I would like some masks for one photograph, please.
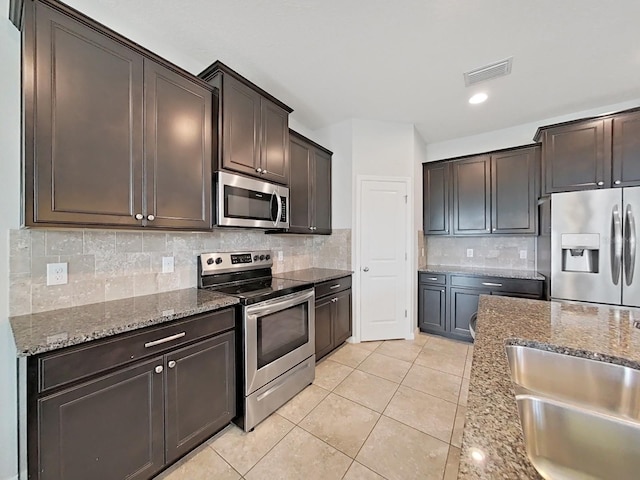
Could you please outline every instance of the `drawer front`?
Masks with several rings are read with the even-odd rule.
[[[441,285],[446,285],[446,274],[437,273],[419,272],[419,283],[425,283]]]
[[[338,279],[325,282],[319,284],[315,286],[315,294],[316,298],[318,298],[338,292],[349,289],[351,288],[352,282],[351,276],[347,276]]]
[[[450,283],[454,286],[473,288],[489,289],[497,292],[501,291],[515,293],[538,295],[542,295],[543,282],[536,280],[514,279],[484,276],[476,277],[470,276],[452,275]]]
[[[147,328],[138,332],[124,334],[47,354],[38,357],[38,391],[42,392],[148,356],[161,353],[178,346],[233,328],[235,324],[235,317],[233,308],[204,314],[169,323],[164,326]]]

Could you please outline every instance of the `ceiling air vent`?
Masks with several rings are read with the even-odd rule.
[[[468,87],[479,83],[510,74],[511,72],[513,57],[504,60],[487,65],[464,73],[465,85]]]

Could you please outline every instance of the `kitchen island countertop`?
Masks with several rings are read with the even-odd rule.
[[[505,351],[505,344],[525,345],[567,354],[640,368],[640,330],[634,327],[634,321],[640,320],[640,309],[579,303],[575,302],[542,301],[482,295],[479,304],[476,337],[474,348],[467,408],[460,461],[458,480],[503,478],[508,479],[542,478],[531,464],[526,454],[522,431]]]

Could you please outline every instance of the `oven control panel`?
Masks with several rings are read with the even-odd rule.
[[[273,264],[272,251],[260,251],[227,252],[213,253],[205,253],[200,255],[198,261],[200,270],[203,275],[207,275],[263,268],[270,268]]]
[[[230,256],[232,265],[233,264],[244,264],[251,263],[252,261],[252,255],[249,253],[244,253],[240,254],[231,254]]]

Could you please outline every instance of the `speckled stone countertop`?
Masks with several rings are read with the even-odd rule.
[[[10,323],[12,328],[18,356],[29,356],[98,339],[141,328],[215,310],[239,303],[237,298],[210,291],[193,288],[99,303],[20,316],[10,318]]]
[[[468,401],[458,479],[542,479],[526,456],[522,431],[505,351],[505,344],[517,344],[640,368],[640,330],[634,327],[634,320],[640,320],[640,309],[592,305],[573,302],[548,302],[496,296],[481,295],[479,305]]]
[[[292,271],[274,274],[274,277],[317,284],[323,282],[352,275],[354,271],[336,269],[314,268],[307,269]]]
[[[418,272],[437,273],[451,273],[468,274],[518,279],[540,280],[544,280],[545,277],[533,270],[515,269],[509,269],[482,267],[450,266],[452,265],[426,265],[418,268]]]

